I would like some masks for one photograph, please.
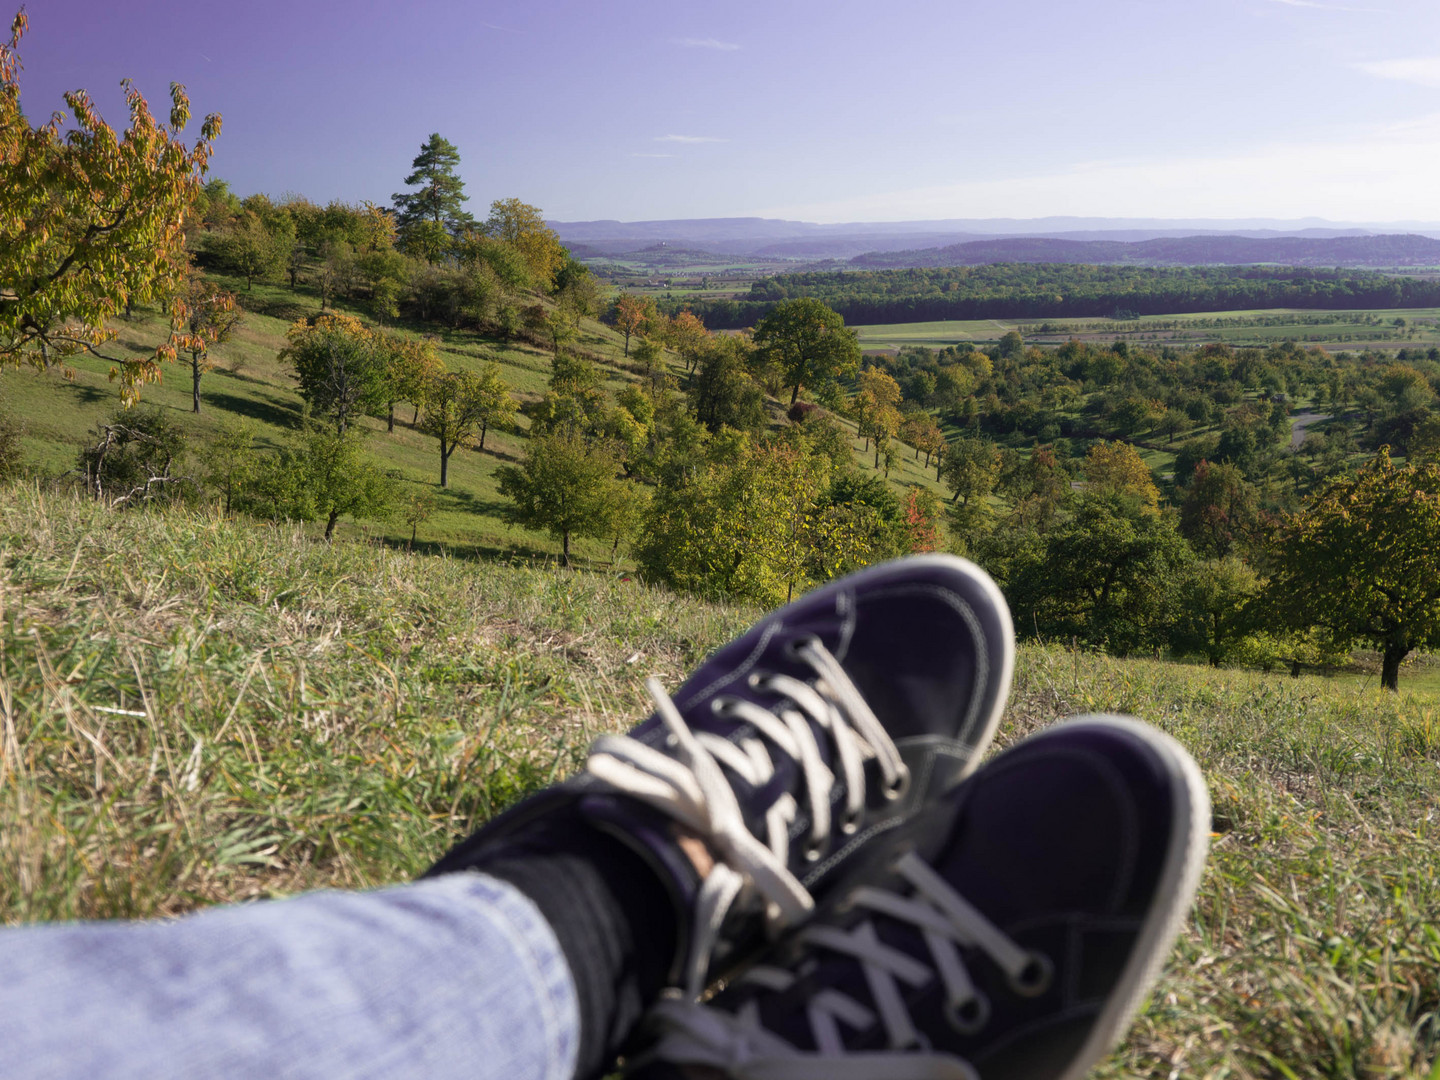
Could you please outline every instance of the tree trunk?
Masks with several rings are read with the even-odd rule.
[[[201,410],[200,388],[202,375],[199,356],[192,353],[192,398],[193,402],[192,409],[193,413],[199,414]]]
[[[874,465],[875,469],[879,467],[880,446],[877,440],[875,450]]]
[[[488,421],[482,421],[482,428],[477,450],[484,452],[484,447],[486,435],[488,428]]]
[[[330,543],[334,529],[341,512],[337,509],[332,509],[329,515],[324,535],[325,540]]]
[[[387,433],[393,433],[395,417],[395,406],[396,402],[392,400],[388,404],[387,427]]]
[[[453,448],[447,451],[445,442],[442,438],[441,443],[441,455],[440,486],[444,488],[448,487],[448,461]]]
[[[411,403],[413,404],[413,409],[411,425],[413,429],[418,423],[418,404]]]
[[[567,568],[571,568],[570,553],[570,534],[569,530],[564,530],[562,540],[562,551],[563,565]]]
[[[792,395],[790,405],[793,406],[796,402],[798,398],[798,392],[800,388],[800,384],[796,383],[792,390]]]
[[[1393,692],[1398,692],[1398,671],[1401,663],[1411,650],[1408,646],[1393,642],[1387,642],[1383,653],[1381,683],[1384,688]]]
[[[611,565],[614,566],[616,564],[618,556],[618,547],[621,539],[617,536],[614,540],[612,546]]]
[[[415,541],[418,528],[418,523],[412,524],[412,535],[408,546],[407,547],[407,551],[413,551],[413,546]]]
[[[628,328],[625,332],[624,357],[628,359],[628,351],[630,342],[631,332]]]

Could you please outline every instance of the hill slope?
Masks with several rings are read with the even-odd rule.
[[[602,577],[402,553],[368,544],[319,545],[298,532],[185,513],[110,513],[88,502],[0,486],[0,916],[7,924],[56,918],[145,916],[314,887],[363,887],[413,876],[457,837],[530,789],[572,769],[594,732],[623,729],[645,711],[639,679],[654,671],[669,685],[756,615]],[[1440,741],[1431,700],[1358,685],[1023,648],[1002,745],[1071,711],[1126,710],[1171,732],[1194,752],[1210,782],[1217,833],[1199,904],[1151,1004],[1099,1076],[1426,1076],[1437,1054],[1440,956]]]

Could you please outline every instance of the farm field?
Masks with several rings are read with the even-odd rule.
[[[112,513],[90,502],[17,484],[0,487],[0,695],[6,722],[0,753],[0,917],[5,922],[174,915],[222,902],[287,896],[309,888],[365,888],[415,877],[457,838],[528,792],[577,768],[594,734],[625,729],[646,712],[640,679],[654,672],[671,688],[705,655],[755,619],[755,609],[710,603],[615,577],[402,552],[370,543],[324,545],[292,527],[256,525],[188,511]],[[1002,747],[1065,715],[1096,710],[1126,711],[1175,735],[1201,763],[1214,806],[1211,856],[1199,900],[1150,1002],[1117,1052],[1093,1075],[1105,1077],[1429,1078],[1440,1046],[1440,732],[1429,692],[1383,693],[1354,681],[1110,658],[1056,647],[1024,646],[998,741]]]
[[[940,348],[966,342],[981,346],[995,343],[1005,332],[1018,329],[1032,344],[1059,344],[1072,337],[1085,341],[1127,340],[1134,343],[1199,345],[1217,340],[1234,346],[1251,345],[1265,346],[1288,340],[1333,350],[1388,349],[1440,345],[1440,308],[1363,311],[1327,311],[1280,309],[1145,316],[1131,320],[1061,319],[1043,320],[964,320],[855,326],[863,349],[894,350],[908,346]],[[1395,325],[1396,318],[1405,320],[1403,328]]]

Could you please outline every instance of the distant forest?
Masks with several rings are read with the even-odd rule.
[[[817,298],[842,315],[849,325],[997,318],[1104,317],[1273,308],[1401,308],[1440,306],[1440,282],[1364,271],[1283,267],[1175,267],[1009,263],[983,266],[797,273],[777,275],[754,282],[746,299],[670,302],[675,311],[687,305],[711,329],[736,329],[751,326],[781,301],[801,297]]]

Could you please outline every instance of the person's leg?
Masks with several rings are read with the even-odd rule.
[[[509,882],[469,873],[366,893],[320,892],[292,899],[213,909],[174,921],[58,924],[0,930],[0,1073],[11,1079],[261,1077],[265,1079],[427,1076],[431,1080],[570,1080],[578,1053],[579,1021],[574,982],[557,937],[532,901]]]

